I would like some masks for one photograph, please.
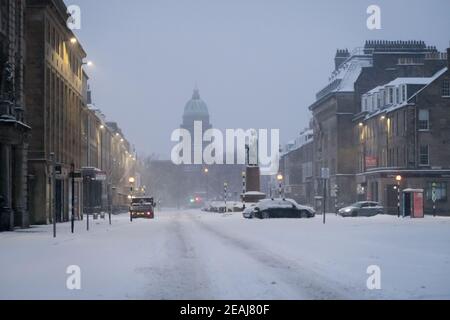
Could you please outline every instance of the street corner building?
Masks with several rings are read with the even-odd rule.
[[[141,179],[137,171],[138,165],[137,153],[116,122],[107,121],[101,110],[93,104],[88,75],[85,69],[87,54],[73,32],[66,26],[69,16],[63,0],[1,0],[0,5],[0,161],[0,231],[9,231],[17,227],[26,228],[33,224],[44,224],[68,221],[73,212],[76,219],[82,219],[83,214],[93,214],[111,211],[121,211],[128,207],[131,176],[136,182],[134,187],[138,187]]]
[[[356,201],[368,200],[379,201],[390,214],[398,205],[395,178],[400,175],[404,178],[399,188],[423,189],[426,197],[425,210],[430,213],[431,191],[439,199],[442,213],[448,212],[447,187],[450,165],[449,160],[450,125],[448,121],[450,114],[448,62],[448,52],[439,52],[435,47],[426,45],[424,41],[366,41],[363,48],[336,50],[335,67],[326,86],[317,94],[316,101],[308,108],[312,111],[313,143],[313,174],[315,194],[322,194],[324,189],[327,200],[325,204],[330,211]],[[330,181],[324,187],[321,177],[321,168],[330,168]]]
[[[358,148],[358,172],[356,178],[358,192],[365,199],[379,202],[383,204],[387,213],[397,213],[398,193],[401,192],[402,212],[408,211],[407,190],[416,190],[423,195],[425,213],[446,215],[450,210],[450,203],[448,197],[448,188],[450,181],[450,75],[448,67],[450,60],[450,48],[447,53],[431,52],[422,59],[412,60],[403,62],[420,66],[433,65],[429,69],[425,69],[421,77],[403,76],[373,89],[362,96],[361,112],[354,117],[356,144]]]
[[[1,0],[0,5],[0,127],[0,231],[11,230],[15,227],[27,227],[29,223],[29,217],[27,209],[27,156],[29,127],[24,117],[25,106],[24,95],[24,69],[23,64],[25,51],[24,44],[24,23],[25,1],[17,0]]]

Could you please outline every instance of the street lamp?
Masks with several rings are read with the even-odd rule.
[[[87,65],[85,66],[89,67],[93,66],[93,62],[91,61],[86,61],[88,62],[83,62],[82,65]]]
[[[130,193],[129,197],[130,201],[130,219],[131,223],[133,221],[133,217],[131,209],[133,194],[133,184],[135,183],[135,179],[134,177],[130,177],[128,181],[129,181],[130,185]]]
[[[401,185],[402,177],[401,175],[397,175],[395,179],[397,182],[397,201],[398,199],[397,205],[397,209],[398,217],[400,217],[400,213],[401,205],[400,200],[401,202],[401,195],[400,191]]]
[[[228,184],[226,181],[224,184],[224,195],[225,209],[225,213],[227,213],[228,212],[227,203],[228,186]]]
[[[208,168],[204,168],[203,173],[204,171],[205,176],[206,190],[206,199],[208,202],[209,198],[209,170]]]
[[[71,37],[73,38],[70,38],[70,43],[74,45],[74,44],[78,43],[78,41],[75,37]]]
[[[282,198],[282,185],[284,178],[282,174],[278,174],[277,176],[277,180],[279,184],[279,197]]]

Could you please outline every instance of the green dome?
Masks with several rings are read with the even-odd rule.
[[[191,100],[187,102],[187,103],[184,110],[183,118],[202,118],[209,117],[209,115],[208,108],[206,104],[200,97],[199,90],[195,89]]]

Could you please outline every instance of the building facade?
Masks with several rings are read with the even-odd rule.
[[[314,135],[312,129],[306,129],[293,141],[286,146],[280,161],[280,171],[284,178],[284,196],[295,200],[299,203],[305,205],[314,205],[314,197],[313,164],[313,141]],[[277,193],[273,189],[272,194]]]
[[[29,188],[30,192],[29,207],[33,224],[41,224],[50,223],[54,214],[58,222],[68,220],[72,193],[69,175],[72,163],[77,171],[81,169],[81,132],[80,127],[82,110],[86,103],[84,95],[84,90],[86,86],[84,74],[82,68],[86,54],[72,32],[66,25],[68,17],[65,6],[62,0],[28,0],[26,9],[25,28],[27,48],[26,65],[27,71],[25,79],[26,101],[29,106],[27,114],[27,118],[32,128],[28,165],[29,169]],[[77,181],[76,188],[76,207],[80,206],[81,185]]]
[[[309,108],[313,114],[314,146],[314,166],[315,194],[322,194],[326,189],[327,204],[327,210],[333,212],[339,207],[349,204],[358,200],[358,194],[356,177],[358,165],[357,153],[358,145],[354,143],[353,119],[360,111],[362,95],[375,87],[389,82],[399,77],[430,77],[447,65],[445,60],[434,58],[439,54],[435,48],[427,46],[423,41],[367,41],[364,47],[356,49],[352,52],[345,50],[338,50],[335,59],[335,69],[329,79],[328,85],[317,94],[316,101]],[[321,177],[321,168],[329,168],[330,177],[325,188],[323,185],[324,181]]]
[[[354,118],[354,127],[356,140],[358,147],[358,160],[357,189],[361,200],[371,200],[379,202],[385,207],[386,213],[397,214],[398,192],[405,189],[424,190],[425,214],[448,214],[450,207],[448,196],[448,186],[450,182],[450,113],[450,74],[447,66],[430,77],[406,77],[398,78],[384,85],[376,87],[362,96],[361,113]],[[434,55],[435,60],[446,60],[448,65],[448,53]],[[397,175],[402,177],[400,185],[396,180]],[[435,202],[437,211],[432,210]]]
[[[24,56],[25,52],[24,29],[25,0],[1,0],[0,5],[0,231],[11,230],[15,227],[27,227],[29,223],[29,216],[27,208],[27,164],[28,136],[30,128],[26,123],[24,116],[25,107],[23,78],[24,72]]]

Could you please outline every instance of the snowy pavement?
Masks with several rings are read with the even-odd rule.
[[[130,224],[127,215],[114,216],[112,227],[105,220],[91,222],[91,232],[86,232],[84,222],[76,222],[76,234],[69,234],[70,224],[58,224],[58,238],[52,239],[52,226],[41,226],[26,230],[0,234],[0,299],[247,299],[450,299],[450,218],[400,219],[388,216],[369,218],[343,219],[330,214],[327,224],[323,226],[321,218],[296,220],[244,220],[240,214],[225,215],[192,211],[158,211],[155,220],[136,220]],[[67,290],[67,266],[78,265],[81,270],[81,290]],[[380,266],[381,274],[381,290],[368,290],[366,283],[368,278],[367,268],[372,265]]]

